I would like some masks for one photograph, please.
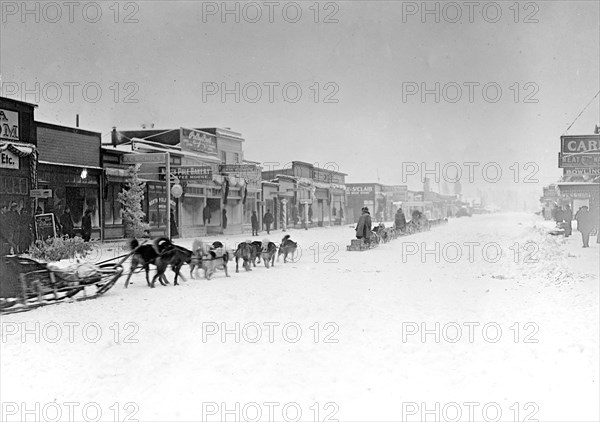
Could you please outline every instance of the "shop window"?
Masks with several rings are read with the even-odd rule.
[[[153,227],[165,227],[167,218],[166,213],[167,209],[166,186],[163,185],[147,184],[147,206],[145,210],[148,222]]]
[[[88,209],[92,210],[92,227],[99,227],[98,214],[98,193],[97,188],[71,187],[66,187],[66,204],[69,206],[73,220],[76,226],[80,226],[84,212]]]
[[[28,183],[28,179],[19,177],[2,176],[0,179],[0,193],[6,194],[27,195],[29,194]]]
[[[108,225],[117,225],[122,224],[121,208],[121,204],[118,200],[118,193],[122,190],[124,185],[120,183],[110,183],[107,189],[107,194],[104,202],[105,224]]]

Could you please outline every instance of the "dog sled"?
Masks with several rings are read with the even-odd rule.
[[[2,273],[0,281],[0,314],[6,314],[26,311],[47,305],[70,301],[81,301],[96,298],[102,295],[112,288],[123,272],[122,261],[118,263],[103,262],[95,265],[88,263],[79,264],[66,268],[59,268],[50,264],[41,263],[31,259],[17,256],[2,257]]]
[[[378,242],[375,240],[376,235],[372,237],[371,242],[365,242],[364,239],[352,239],[350,245],[347,245],[347,251],[363,251],[367,250],[372,249],[378,246]]]

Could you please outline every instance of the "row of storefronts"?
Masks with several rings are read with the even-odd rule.
[[[418,208],[436,218],[446,214],[434,204],[449,202],[429,192],[411,192],[404,185],[388,186],[377,183],[346,183],[346,175],[332,163],[323,165],[294,161],[279,168],[266,168],[259,162],[244,159],[244,136],[228,128],[185,128],[129,130],[125,131],[114,128],[106,142],[98,132],[34,121],[35,105],[0,97],[0,128],[1,148],[0,187],[4,212],[15,204],[19,213],[53,214],[58,222],[65,209],[69,209],[76,233],[80,232],[83,215],[90,213],[92,223],[92,238],[107,240],[124,238],[124,229],[119,194],[127,188],[131,166],[137,166],[138,176],[145,184],[142,208],[152,236],[171,234],[187,237],[197,237],[214,234],[251,233],[253,212],[263,230],[263,217],[268,211],[273,217],[272,229],[322,227],[357,222],[362,207],[367,206],[378,221],[391,221],[397,209],[402,206],[407,213]],[[167,168],[172,182],[167,187]]]
[[[593,134],[587,135],[566,135],[561,137],[560,151],[558,155],[558,167],[563,169],[563,176],[559,182],[544,188],[544,194],[540,200],[543,204],[546,215],[550,206],[559,206],[569,205],[575,214],[582,206],[587,206],[591,214],[595,216],[600,220],[600,129],[597,125]]]

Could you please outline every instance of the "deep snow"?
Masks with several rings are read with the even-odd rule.
[[[293,420],[298,406],[304,421],[326,420],[357,421],[492,420],[499,408],[502,420],[585,421],[599,421],[598,291],[600,248],[593,238],[590,249],[582,249],[578,231],[569,239],[547,235],[550,224],[527,214],[497,214],[450,220],[448,224],[362,252],[346,252],[354,231],[350,226],[288,231],[302,248],[300,261],[235,273],[235,264],[229,265],[230,279],[220,271],[210,281],[189,279],[180,286],[148,288],[141,272],[127,290],[123,288],[123,279],[103,297],[91,301],[54,305],[24,313],[2,316],[1,369],[0,390],[3,420],[24,420],[25,407],[32,412],[27,420],[51,419],[58,408],[64,420],[93,420],[96,403],[102,410],[101,420],[123,420],[133,410],[132,420],[149,421],[225,420],[225,408],[232,412],[226,420],[251,420],[257,408],[262,411],[262,420]],[[114,256],[116,244],[108,244],[93,258],[99,260]],[[224,237],[229,248],[249,235]],[[219,333],[208,335],[223,325],[231,331],[223,340]],[[279,242],[283,234],[277,230],[269,239]],[[80,323],[73,328],[70,342],[68,323]],[[432,330],[422,341],[421,328]],[[177,242],[191,247],[192,238]],[[66,402],[76,402],[72,415]],[[256,343],[257,326],[263,330]],[[234,335],[239,322],[239,343]],[[458,408],[463,416],[453,419]],[[503,254],[495,263],[497,249]]]

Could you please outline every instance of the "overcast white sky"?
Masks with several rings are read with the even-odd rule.
[[[60,1],[62,17],[53,8],[39,4],[39,23],[34,14],[22,16],[22,2],[2,2],[0,69],[5,96],[36,103],[34,94],[24,94],[23,87],[35,91],[35,82],[41,83],[37,120],[73,126],[78,112],[82,127],[107,134],[113,125],[121,129],[139,128],[142,123],[154,123],[156,128],[215,126],[230,127],[245,136],[245,158],[263,162],[300,160],[319,163],[336,162],[351,182],[379,180],[388,184],[402,184],[402,162],[447,163],[453,161],[499,162],[504,170],[503,183],[514,188],[512,162],[539,164],[537,191],[561,175],[556,163],[560,136],[600,88],[600,1],[554,1],[520,2],[518,17],[513,1],[497,3],[503,15],[494,23],[497,8],[480,1],[470,20],[468,3],[458,2],[463,18],[452,24],[457,9],[427,1],[429,8],[440,7],[439,24],[433,15],[407,14],[423,2],[377,1],[320,2],[317,21],[314,2],[299,2],[302,18],[294,24],[283,19],[283,2],[275,6],[271,24],[266,2],[240,3],[240,23],[235,23],[235,16],[203,13],[222,8],[223,2],[155,1],[120,3],[118,16],[113,2],[100,3],[101,17],[93,24],[97,10],[86,2],[76,3],[70,23],[69,7]],[[262,99],[255,103],[228,95],[224,103],[218,94],[203,99],[203,84],[213,82],[234,89],[234,83],[263,85]],[[423,102],[419,94],[403,98],[403,85],[434,87],[435,82],[462,85],[462,98],[454,103],[428,95]],[[600,119],[598,97],[568,133],[589,134]],[[98,83],[103,95],[97,103],[86,101],[78,85],[71,99],[67,83]],[[292,82],[303,89],[298,103],[285,103],[280,86]],[[490,82],[502,88],[502,96],[496,104],[485,100],[481,87]],[[268,81],[281,84],[274,88],[274,102],[269,101]],[[472,103],[465,82],[477,83]],[[256,16],[256,4],[264,12],[258,23],[247,22]],[[324,97],[335,89],[336,103],[324,103]],[[296,9],[288,5],[286,19],[293,20]],[[319,82],[320,100],[314,101],[314,84]],[[60,99],[51,102],[56,95],[55,83],[62,87]],[[449,86],[446,95],[454,97],[457,92]],[[528,93],[537,103],[524,102]],[[127,94],[138,103],[124,102]],[[519,180],[530,172],[522,168]],[[520,98],[515,103],[516,82]],[[32,11],[37,2],[27,2]],[[254,89],[245,92],[254,97]]]

